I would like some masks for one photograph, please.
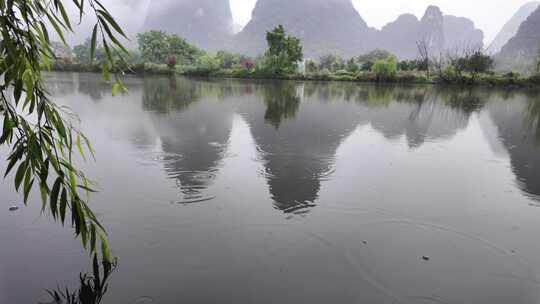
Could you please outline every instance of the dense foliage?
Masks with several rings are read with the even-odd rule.
[[[0,137],[0,144],[10,148],[5,176],[13,173],[16,191],[22,191],[25,204],[29,202],[31,193],[34,188],[39,190],[43,210],[48,209],[54,218],[62,223],[71,222],[77,236],[81,237],[83,244],[95,254],[97,245],[100,241],[104,260],[111,260],[105,230],[87,203],[85,192],[92,192],[89,181],[83,172],[74,166],[75,155],[78,151],[83,156],[93,153],[90,141],[66,117],[66,110],[50,100],[46,87],[43,71],[50,69],[55,56],[50,39],[49,29],[53,30],[60,38],[65,46],[64,33],[73,29],[64,5],[70,4],[79,9],[81,19],[85,9],[84,0],[51,0],[0,0],[0,33],[0,73],[2,77],[0,88],[0,115],[3,127]],[[97,0],[87,0],[86,4],[97,17],[90,44],[92,59],[95,52],[98,38],[103,46],[107,59],[102,66],[104,78],[110,80],[109,71],[118,72],[118,67],[113,59],[113,54],[120,56],[126,51],[115,35],[126,36],[102,4]],[[113,84],[113,93],[117,93],[125,88],[117,77]]]
[[[268,45],[268,49],[265,54],[264,68],[271,73],[278,74],[288,73],[296,71],[299,62],[303,61],[303,52],[300,40],[292,35],[288,35],[285,29],[281,24],[266,34],[266,38]]]
[[[222,50],[215,53],[207,52],[194,46],[183,38],[157,31],[144,32],[138,35],[139,53],[130,53],[129,70],[135,72],[191,75],[196,76],[234,77],[245,78],[282,78],[353,81],[415,82],[426,83],[442,82],[451,83],[474,84],[479,82],[492,84],[501,83],[515,84],[524,82],[523,77],[509,77],[493,72],[494,60],[481,49],[456,49],[451,52],[433,54],[424,40],[418,43],[418,59],[400,60],[387,50],[379,49],[345,59],[335,54],[328,54],[316,59],[309,59],[303,62],[303,48],[299,39],[288,34],[284,26],[278,26],[267,33],[268,48],[264,55],[254,58]],[[77,62],[88,61],[88,42],[75,48]],[[94,62],[104,59],[98,47],[93,58]],[[537,78],[531,77],[526,83],[533,84]]]
[[[393,56],[388,58],[382,59],[376,61],[373,66],[372,69],[376,76],[378,81],[391,81],[395,79],[398,71],[397,61]]]
[[[137,34],[137,39],[141,60],[145,62],[160,64],[165,64],[171,56],[175,56],[177,63],[186,64],[194,64],[202,52],[202,51],[190,44],[184,39],[175,34],[170,35],[162,31],[150,31],[148,32]]]

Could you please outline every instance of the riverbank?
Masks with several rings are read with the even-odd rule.
[[[137,75],[175,75],[191,77],[225,78],[244,79],[290,80],[305,81],[338,81],[372,83],[422,84],[453,85],[506,87],[517,87],[521,88],[540,87],[540,75],[523,76],[518,73],[500,73],[494,72],[477,74],[465,73],[458,76],[452,75],[432,73],[428,76],[425,71],[398,71],[393,75],[382,77],[374,72],[368,71],[350,72],[345,70],[334,72],[325,71],[313,73],[273,74],[255,70],[237,69],[218,69],[179,67],[172,69],[165,65],[151,64],[138,64],[124,68],[125,73]],[[103,70],[99,64],[55,64],[52,70],[62,72],[94,72],[99,73]]]

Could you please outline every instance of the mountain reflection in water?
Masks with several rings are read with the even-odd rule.
[[[111,99],[109,88],[91,74],[49,74],[50,93],[80,116],[83,130],[93,139],[98,161],[82,166],[99,184],[100,192],[92,196],[92,203],[110,233],[112,247],[119,260],[119,268],[112,276],[103,303],[249,303],[354,303],[539,303],[540,242],[536,242],[540,213],[540,93],[532,91],[502,91],[480,88],[441,88],[433,86],[381,86],[350,83],[320,83],[314,82],[214,80],[156,77],[126,79],[131,94]],[[87,267],[88,257],[67,230],[53,224],[46,216],[36,219],[40,204],[11,213],[0,212],[0,303],[36,303],[47,301],[45,290],[65,285]],[[0,191],[9,203],[18,199],[8,183],[0,185]],[[78,290],[77,282],[72,283],[69,290]]]

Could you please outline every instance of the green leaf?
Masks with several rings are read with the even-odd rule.
[[[101,245],[102,257],[103,255],[103,260],[107,262],[112,262],[111,254],[108,242],[102,235],[100,235]]]
[[[107,63],[103,63],[102,66],[102,75],[104,80],[106,81],[110,81],[109,67]]]
[[[0,145],[7,141],[7,140],[11,137],[13,124],[10,118],[6,115],[4,118],[2,134],[0,137]]]
[[[67,45],[64,35],[63,31],[55,20],[55,18],[47,12],[45,10],[45,14],[46,14],[48,18],[47,18],[53,27],[56,33],[57,33],[61,40],[64,45]]]
[[[33,73],[31,69],[26,69],[23,74],[22,77],[23,82],[25,87],[26,95],[26,101],[27,101],[33,98],[34,82],[34,78]]]
[[[79,6],[79,11],[80,9],[79,14],[80,14],[79,19],[80,20],[79,23],[82,21],[82,17],[84,13],[84,1],[86,0],[81,0]]]
[[[72,193],[76,193],[77,192],[76,187],[77,189],[76,178],[75,174],[73,170],[69,170],[69,177],[70,185]]]
[[[107,54],[107,59],[109,63],[114,64],[114,61],[111,50],[108,44],[106,39],[103,39],[103,46],[105,50],[106,56]]]
[[[81,237],[84,249],[85,247],[85,250],[88,242],[88,232],[86,231],[84,222],[81,221],[82,225],[81,226]]]
[[[62,224],[66,223],[65,222],[65,216],[67,204],[68,203],[67,198],[67,193],[65,188],[63,188],[61,193],[60,202],[60,215]]]
[[[105,18],[108,22],[115,30],[117,32],[124,37],[127,38],[126,34],[125,34],[121,28],[116,22],[114,19],[108,12],[98,9],[98,14]]]
[[[95,155],[93,147],[89,139],[83,134],[80,135],[83,137],[83,138],[85,142],[87,147],[88,147],[88,149],[92,155],[92,156],[95,160]]]
[[[46,182],[42,182],[39,184],[40,188],[40,192],[42,203],[42,211],[44,211],[46,206],[48,193],[48,188]]]
[[[115,96],[122,90],[122,87],[120,83],[116,82],[115,82],[112,87],[112,95]]]
[[[34,181],[33,177],[32,179],[29,179],[27,183],[25,178],[24,195],[24,201],[25,205],[27,204],[30,191],[31,191]],[[31,174],[32,173],[28,172],[27,176],[31,176]]]
[[[81,144],[81,138],[80,134],[77,134],[76,141],[76,145],[78,149],[79,153],[80,153],[84,160],[86,160],[85,154]]]
[[[100,21],[100,23],[110,39],[113,43],[117,46],[125,53],[130,53],[124,47],[117,39],[113,33],[111,31],[108,25],[102,17],[98,17],[98,18]]]
[[[90,62],[93,62],[95,55],[97,39],[97,34],[98,24],[96,24],[93,29],[91,40],[91,47],[90,58]]]
[[[10,161],[8,165],[5,173],[4,178],[8,175],[14,166],[20,159],[19,157],[10,157]],[[14,156],[16,155],[11,155]]]
[[[24,161],[19,165],[15,178],[15,183],[16,191],[19,191],[19,189],[24,177],[25,177],[25,173],[27,169],[27,163],[28,162]]]
[[[40,23],[41,29],[47,44],[50,44],[50,40],[49,36],[48,31],[45,25],[41,20]]]
[[[84,190],[89,192],[96,193],[97,191],[93,189],[88,187],[89,186],[82,185],[78,185],[77,187]]]
[[[65,24],[71,32],[72,30],[73,32],[69,18],[61,1],[58,1],[58,7],[60,11]]]
[[[18,80],[14,82],[14,93],[15,103],[17,104],[19,101],[21,97],[22,93],[23,86],[23,82],[20,80]]]
[[[50,198],[50,207],[54,218],[56,218],[58,201],[59,194],[62,181],[63,180],[59,177],[58,177],[55,182],[51,191]]]
[[[91,225],[90,230],[90,247],[92,252],[95,252],[96,250],[96,229],[94,225]]]

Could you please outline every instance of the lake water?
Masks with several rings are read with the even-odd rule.
[[[111,246],[120,262],[112,275],[104,303],[444,303],[537,304],[540,300],[540,92],[422,86],[399,87],[344,83],[289,82],[147,78],[128,78],[129,95],[112,98],[109,87],[101,83],[99,76],[90,74],[49,74],[49,88],[57,101],[68,106],[81,118],[81,127],[93,142],[98,158],[81,165],[97,184],[100,192],[91,196],[91,202],[110,234]],[[12,176],[0,185],[0,303],[36,303],[49,301],[46,290],[66,286],[77,288],[80,274],[91,271],[89,258],[69,227],[63,228],[46,214],[41,214],[39,196],[33,196],[29,206],[10,213],[8,207],[21,201],[21,197],[13,192]]]

